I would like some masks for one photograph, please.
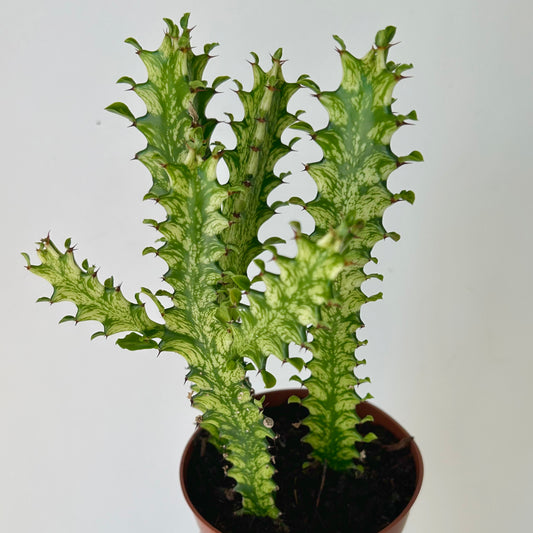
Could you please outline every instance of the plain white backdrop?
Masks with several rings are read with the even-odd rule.
[[[331,34],[339,34],[358,57],[367,52],[377,30],[391,24],[399,27],[390,59],[414,63],[413,78],[402,82],[396,90],[398,112],[418,111],[419,123],[396,134],[392,148],[400,155],[418,149],[427,162],[399,169],[389,180],[392,190],[413,189],[417,197],[414,206],[397,205],[386,214],[385,227],[402,235],[400,242],[379,244],[376,251],[385,281],[367,289],[384,291],[384,300],[364,308],[367,368],[375,401],[415,434],[425,460],[426,476],[422,492],[411,513],[405,533],[528,531],[533,478],[533,436],[529,415],[533,400],[531,239],[533,187],[531,177],[532,74],[530,24],[533,10],[528,2],[387,0],[379,2],[294,0],[173,2],[31,0],[3,5],[0,26],[2,209],[0,404],[0,531],[15,533],[172,533],[197,531],[177,484],[180,454],[194,427],[195,412],[187,405],[184,362],[176,355],[121,351],[111,339],[88,340],[96,324],[56,325],[72,308],[67,304],[33,304],[38,297],[50,294],[48,283],[26,272],[20,252],[33,250],[35,241],[50,231],[57,244],[72,236],[80,255],[101,266],[102,279],[113,274],[129,298],[144,285],[156,290],[165,265],[140,253],[157,235],[141,221],[159,216],[157,208],[141,200],[151,181],[146,169],[130,158],[145,145],[141,135],[120,118],[103,111],[109,103],[125,99],[137,113],[143,107],[114,80],[126,74],[142,82],[144,67],[124,39],[132,35],[147,49],[158,48],[164,31],[163,16],[177,19],[190,10],[194,44],[222,43],[205,74],[208,80],[225,73],[250,85],[249,51],[256,51],[267,68],[270,53],[283,46],[286,78],[292,80],[305,71],[324,89],[336,88],[341,70]],[[311,107],[307,119],[319,127],[326,119],[307,92],[297,103]],[[317,154],[304,141],[290,162],[297,167]],[[212,105],[212,113],[236,105],[230,93]],[[298,171],[291,187],[303,183],[307,197],[313,192]]]

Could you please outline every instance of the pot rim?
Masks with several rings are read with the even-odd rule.
[[[421,453],[414,439],[410,442],[410,451],[415,463],[416,479],[416,485],[412,496],[403,510],[395,519],[377,533],[386,533],[393,532],[395,528],[406,521],[409,512],[420,492],[424,474],[424,468]],[[384,426],[400,439],[411,435],[397,421],[384,411],[370,402],[364,401],[357,405],[358,414],[362,417],[371,414],[377,424]],[[180,463],[180,483],[185,500],[196,518],[197,522],[214,532],[221,533],[198,512],[189,497],[185,480],[186,473],[192,450],[192,445],[201,428],[197,428],[189,439],[184,449]],[[306,388],[290,389],[269,390],[254,394],[256,398],[266,397],[266,404],[276,403],[281,404],[293,395],[303,398],[309,394]]]

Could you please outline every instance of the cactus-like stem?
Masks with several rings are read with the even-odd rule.
[[[344,77],[337,91],[323,92],[305,75],[294,84],[284,81],[280,48],[273,56],[271,69],[264,72],[254,54],[252,91],[246,92],[237,81],[245,116],[240,122],[229,119],[236,137],[236,148],[228,151],[210,139],[218,121],[207,116],[206,107],[226,77],[219,77],[209,84],[201,78],[215,44],[206,45],[202,54],[193,54],[186,14],[177,25],[165,18],[168,30],[159,49],[147,52],[133,39],[129,39],[149,72],[147,81],[139,84],[128,77],[121,78],[146,104],[146,114],[136,118],[124,103],[113,103],[107,109],[128,119],[146,138],[148,145],[135,156],[150,170],[153,182],[145,198],[158,202],[167,212],[163,221],[145,220],[160,233],[159,245],[143,250],[162,258],[169,267],[163,277],[168,287],[153,294],[147,289],[140,290],[159,308],[164,325],[149,319],[138,293],[135,304],[127,300],[111,278],[100,284],[94,267],[76,263],[69,239],[62,253],[47,237],[39,243],[40,264],[34,265],[25,253],[29,270],[49,280],[54,290],[46,302],[71,301],[77,306],[77,312],[61,321],[97,320],[104,328],[93,336],[128,332],[116,342],[128,350],[152,348],[179,353],[186,358],[192,390],[191,403],[203,413],[197,419],[231,464],[227,474],[236,480],[235,490],[243,496],[243,513],[278,518],[274,502],[275,486],[267,439],[275,436],[264,422],[261,402],[254,400],[246,372],[251,365],[261,372],[267,388],[276,382],[265,367],[271,353],[301,369],[305,360],[288,356],[288,343],[295,342],[307,347],[308,327],[313,334],[311,376],[305,383],[311,393],[304,403],[309,409],[307,441],[313,446],[313,455],[338,471],[350,467],[356,454],[354,442],[360,438],[355,429],[358,379],[352,369],[362,362],[355,360],[360,305],[379,296],[366,297],[360,285],[371,276],[363,272],[375,243],[385,237],[398,237],[382,228],[382,215],[388,205],[402,199],[412,201],[412,192],[392,193],[385,186],[390,172],[405,162],[422,159],[417,151],[403,158],[393,155],[389,138],[406,119],[417,119],[414,112],[404,117],[391,112],[392,90],[407,66],[385,62],[394,28],[377,33],[376,48],[360,60],[351,55],[338,37]],[[309,238],[296,229],[297,253],[295,258],[280,257],[273,245],[276,239],[260,244],[257,230],[274,213],[266,198],[283,177],[274,174],[274,165],[291,150],[293,141],[284,145],[281,136],[289,126],[308,132],[324,151],[323,159],[306,167],[318,185],[318,198],[305,206],[316,222],[316,232]],[[312,87],[331,117],[327,127],[317,132],[286,109],[290,98],[301,85]],[[247,276],[248,264],[263,251],[271,251],[281,274],[268,273],[263,261],[255,260],[261,273],[251,281]],[[215,173],[222,157],[230,169],[229,183],[221,185]],[[256,291],[255,281],[264,281],[265,292]],[[241,302],[243,292],[250,304]],[[161,297],[171,301],[166,308]]]
[[[381,221],[387,207],[399,200],[413,201],[414,195],[409,190],[395,195],[387,187],[387,177],[404,162],[422,160],[417,151],[405,157],[398,157],[391,151],[390,142],[393,133],[408,119],[417,119],[414,111],[402,118],[391,110],[393,89],[409,66],[387,62],[387,54],[396,29],[388,27],[376,35],[376,47],[360,60],[348,52],[342,40],[337,37],[343,72],[342,80],[337,90],[323,93],[312,81],[305,82],[316,92],[316,96],[329,113],[330,120],[327,127],[315,133],[308,124],[300,123],[295,126],[308,132],[323,150],[323,159],[306,167],[317,184],[318,196],[306,206],[316,223],[316,237],[323,235],[329,228],[344,224],[357,236],[348,242],[343,252],[348,264],[334,283],[334,303],[323,307],[323,320],[329,327],[311,330],[313,337],[310,347],[314,357],[308,365],[312,375],[305,382],[310,394],[303,402],[310,412],[306,422],[311,431],[304,439],[312,445],[314,457],[327,463],[330,468],[344,470],[351,467],[357,454],[354,443],[361,438],[354,427],[359,421],[355,413],[355,406],[361,400],[353,388],[363,380],[354,377],[354,368],[363,363],[355,358],[354,350],[363,343],[357,339],[356,331],[363,326],[360,316],[360,308],[366,302],[377,299],[382,295],[366,296],[361,289],[362,283],[371,277],[364,272],[365,265],[374,260],[370,252],[377,242],[387,237],[397,240],[398,234],[386,232]]]
[[[224,203],[224,212],[230,223],[229,228],[222,233],[222,239],[227,248],[227,255],[220,260],[223,268],[237,275],[246,275],[246,270],[252,259],[264,250],[257,238],[259,227],[274,213],[267,205],[267,196],[280,182],[280,178],[274,174],[274,166],[280,158],[290,152],[291,148],[281,141],[282,133],[298,119],[287,111],[288,101],[299,88],[298,84],[285,82],[282,72],[282,50],[278,49],[272,57],[272,68],[267,72],[263,71],[255,54],[252,64],[254,80],[251,92],[244,91],[241,84],[237,82],[238,88],[237,93],[244,107],[244,118],[238,122],[229,117],[231,126],[237,138],[236,149],[225,151],[224,157],[229,169],[229,184],[238,191]]]
[[[40,298],[39,301],[47,301],[51,303],[66,301],[73,302],[77,307],[76,314],[65,316],[60,322],[74,321],[75,323],[88,320],[99,321],[104,329],[93,334],[93,338],[102,335],[106,336],[124,332],[137,332],[142,342],[138,347],[149,348],[157,347],[157,342],[152,339],[163,336],[164,326],[153,321],[147,316],[144,305],[136,294],[137,303],[131,303],[124,296],[119,286],[115,286],[113,278],[107,278],[103,284],[98,280],[96,268],[84,260],[81,267],[75,262],[74,249],[70,244],[70,238],[65,244],[66,251],[61,252],[48,236],[39,241],[37,252],[42,264],[31,264],[28,254],[23,254],[27,261],[27,269],[50,282],[53,287],[52,296]]]

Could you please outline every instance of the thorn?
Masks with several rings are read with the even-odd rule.
[[[279,89],[274,86],[273,86],[269,84],[269,85],[266,86],[267,89],[272,92],[279,91]]]
[[[267,121],[265,117],[259,117],[255,119],[260,123],[266,123]]]
[[[251,183],[249,180],[247,180],[243,182],[243,185],[248,188],[251,187],[252,184]]]
[[[313,94],[312,95],[312,96],[320,100],[320,99],[322,95],[322,93],[315,93]]]
[[[250,149],[254,152],[259,152],[261,149],[259,147],[255,146],[250,146]]]
[[[310,164],[306,163],[303,163],[304,171],[308,171],[310,167]]]

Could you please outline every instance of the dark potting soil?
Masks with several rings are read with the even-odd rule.
[[[233,489],[235,481],[223,473],[229,464],[208,440],[208,432],[201,432],[194,444],[186,481],[191,501],[202,516],[223,533],[376,533],[397,517],[408,503],[415,489],[416,477],[414,462],[409,451],[409,442],[400,442],[387,430],[370,422],[360,424],[358,428],[361,434],[374,433],[378,438],[370,443],[361,443],[356,446],[363,454],[364,472],[355,471],[340,473],[327,469],[325,473],[322,465],[314,464],[302,471],[302,464],[308,460],[310,446],[300,442],[308,429],[301,423],[308,411],[298,403],[279,407],[265,407],[265,415],[275,420],[274,431],[279,437],[272,443],[271,450],[275,458],[277,492],[276,503],[282,513],[280,521],[234,514],[242,507],[241,498]]]

